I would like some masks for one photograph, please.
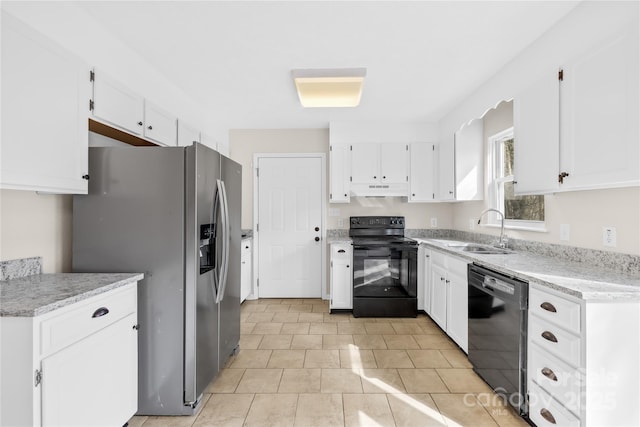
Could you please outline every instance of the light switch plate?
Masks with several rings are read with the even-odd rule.
[[[336,217],[340,216],[340,208],[329,208],[328,211],[328,216],[331,217]]]
[[[430,223],[432,228],[433,228],[437,227],[437,218],[431,218]]]
[[[570,225],[568,224],[560,224],[560,240],[563,241],[569,241],[570,239]]]
[[[344,218],[339,218],[337,221],[338,228],[339,227],[344,227]]]
[[[612,247],[616,247],[617,243],[616,232],[616,228],[614,227],[603,227],[603,245],[605,246]]]
[[[471,230],[475,230],[475,227],[477,223],[477,220],[473,218],[472,218],[470,219],[469,220],[469,229]]]

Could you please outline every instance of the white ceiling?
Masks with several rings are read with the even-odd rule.
[[[378,120],[408,122],[434,122],[441,118],[573,8],[579,2],[559,1],[352,1],[281,1],[277,2],[215,1],[144,1],[140,2],[83,2],[83,8],[205,108],[226,128],[299,128],[326,127],[329,121]],[[339,67],[367,67],[367,72],[361,104],[356,108],[303,109],[299,104],[290,72],[296,68],[335,68]]]

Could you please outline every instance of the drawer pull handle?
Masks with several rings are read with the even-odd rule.
[[[541,335],[543,338],[551,342],[557,343],[558,341],[555,335],[552,333],[548,331],[544,331]]]
[[[98,309],[93,313],[92,318],[96,318],[101,317],[109,313],[109,309],[105,307],[102,307]]]
[[[340,253],[345,253],[345,250],[343,249],[341,249],[336,252]]]
[[[556,313],[557,311],[554,305],[548,302],[544,302],[539,306],[543,309],[550,312]]]
[[[546,367],[542,369],[541,372],[544,376],[552,380],[557,382],[558,381],[557,377],[553,371],[549,368]]]
[[[552,424],[556,424],[556,421],[550,411],[545,408],[542,408],[540,411],[540,415],[547,421]]]

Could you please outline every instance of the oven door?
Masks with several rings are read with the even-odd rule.
[[[401,245],[396,246],[390,245],[359,245],[354,246],[353,261],[354,265],[353,274],[354,298],[363,297],[404,298],[417,296],[417,247]]]

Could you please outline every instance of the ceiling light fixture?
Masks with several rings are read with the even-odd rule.
[[[362,91],[363,82],[366,75],[366,68],[346,68],[342,69],[301,69],[293,70],[292,75],[302,107],[355,107],[359,105]]]

